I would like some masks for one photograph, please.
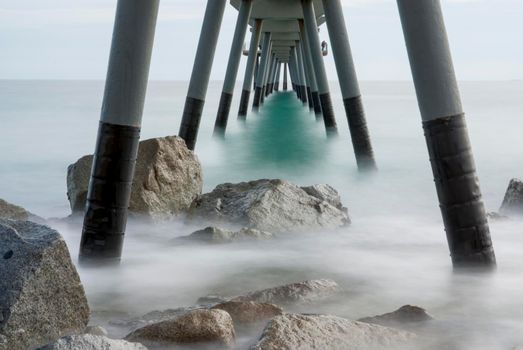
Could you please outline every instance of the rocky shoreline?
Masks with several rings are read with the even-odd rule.
[[[127,335],[121,339],[110,339],[106,330],[90,323],[90,310],[84,289],[65,242],[58,232],[45,225],[45,220],[17,206],[0,199],[0,335],[0,350],[36,349],[57,350],[183,349],[192,346],[202,349],[278,350],[283,349],[373,349],[416,348],[416,343],[423,334],[417,334],[418,327],[435,321],[422,307],[406,305],[393,312],[352,320],[332,315],[293,313],[290,309],[295,305],[312,306],[331,299],[340,293],[341,286],[329,279],[300,281],[233,296],[202,295],[194,305],[150,312],[139,317],[110,320],[111,325],[120,328]],[[228,183],[219,185],[211,192],[202,194],[203,175],[197,158],[177,136],[141,141],[130,211],[134,215],[155,220],[175,217],[193,225],[202,225],[202,229],[170,241],[165,244],[223,244],[277,239],[282,235],[293,235],[321,230],[334,232],[350,224],[349,214],[337,191],[329,185],[298,186],[280,179],[264,179],[234,184]],[[86,156],[69,167],[67,177],[68,196],[73,214],[81,212],[85,201],[92,157]],[[499,214],[491,215],[492,220],[523,215],[523,182],[513,179],[510,184]]]

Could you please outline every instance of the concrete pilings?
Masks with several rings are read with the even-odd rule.
[[[179,131],[179,136],[184,139],[189,149],[194,150],[196,142],[209,81],[216,48],[226,3],[226,0],[208,0],[202,27],[188,91],[181,123]]]
[[[248,60],[247,61],[244,79],[243,83],[243,87],[239,110],[238,115],[240,119],[245,119],[248,111],[248,107],[253,79],[256,70],[255,68],[258,58],[258,48],[260,40],[263,21],[260,19],[256,19],[255,22],[251,37]]]
[[[244,42],[252,7],[252,0],[241,0],[237,21],[232,43],[221,97],[214,127],[214,134],[223,135],[227,126],[234,89],[236,82],[237,74]],[[253,68],[251,65],[251,72]]]
[[[323,0],[323,4],[327,26],[331,43],[332,52],[334,57],[347,118],[356,159],[359,170],[376,170],[376,165],[373,150],[365,116],[362,100],[348,36],[346,25],[340,0]]]
[[[253,108],[256,109],[260,106],[262,98],[263,88],[266,72],[268,66],[268,62],[270,58],[271,38],[271,32],[263,32],[263,39],[261,57],[260,64],[257,75],[256,79],[255,92],[253,103]]]
[[[141,124],[159,4],[159,0],[118,0],[107,76],[94,158],[88,193],[79,254],[80,262],[103,261],[118,261],[121,257],[135,165],[137,156]]]
[[[486,214],[469,139],[458,86],[454,70],[441,7],[439,0],[397,0],[412,72],[422,118],[428,150],[452,260],[455,267],[494,267],[496,262]]]
[[[317,23],[312,0],[302,0],[302,5],[304,17],[304,26],[309,45],[311,57],[314,65],[320,100],[325,126],[328,134],[337,134],[337,127],[327,78],[317,29]]]
[[[286,91],[288,90],[288,63],[284,63],[283,83],[283,90]]]

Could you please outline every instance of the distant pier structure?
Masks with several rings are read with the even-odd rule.
[[[214,134],[225,136],[246,35],[250,30],[250,36],[238,115],[241,120],[247,118],[250,104],[255,111],[262,107],[266,97],[280,90],[280,77],[283,71],[283,91],[288,90],[288,80],[297,97],[324,122],[327,135],[337,134],[338,127],[332,103],[343,103],[358,168],[362,171],[373,171],[377,168],[367,124],[341,0],[229,0],[238,13],[220,100],[215,120]],[[453,264],[457,267],[493,267],[496,263],[485,210],[477,177],[444,23],[440,0],[397,0],[438,196]],[[121,255],[138,146],[147,81],[159,4],[159,0],[119,0],[117,9],[103,104],[84,221],[80,251],[80,261],[118,260]],[[195,149],[218,39],[227,0],[208,0],[185,103],[179,134],[191,150]],[[332,101],[324,61],[328,48],[327,43],[321,42],[318,33],[324,23],[329,33],[330,49],[334,59],[343,101]]]

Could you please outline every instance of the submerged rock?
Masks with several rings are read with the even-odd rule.
[[[422,308],[417,306],[406,305],[392,312],[384,314],[371,317],[366,317],[358,320],[361,322],[371,323],[380,325],[394,327],[403,324],[408,324],[425,322],[430,320],[434,320],[432,316],[428,314],[426,310]]]
[[[10,203],[0,198],[0,219],[14,220],[29,221],[40,223],[44,222],[45,220],[29,212],[25,208]]]
[[[260,339],[250,350],[279,350],[283,349],[304,350],[345,350],[390,349],[404,345],[415,338],[414,334],[399,330],[345,319],[333,316],[315,315],[284,314],[273,318],[266,327]]]
[[[283,310],[279,307],[273,304],[252,302],[230,301],[216,305],[211,309],[218,309],[223,310],[229,313],[235,325],[236,329],[248,327],[266,322],[270,319],[283,313]]]
[[[77,272],[72,262],[65,242],[59,233],[45,226],[26,221],[10,221],[0,220],[0,349],[31,349],[44,345],[65,335],[82,332],[87,325],[89,317],[89,309],[84,291]]]
[[[109,322],[111,325],[126,328],[133,330],[143,327],[147,325],[177,318],[190,312],[191,311],[203,309],[205,307],[199,306],[193,306],[189,307],[182,307],[174,309],[159,310],[155,310],[147,313],[139,317],[134,317],[126,319],[113,320]]]
[[[53,343],[40,348],[39,350],[147,350],[147,348],[141,344],[137,343],[133,343],[123,340],[118,340],[110,339],[104,336],[89,334],[84,334],[82,335],[77,335],[67,336],[60,339]]]
[[[518,179],[512,179],[509,184],[500,209],[500,214],[507,215],[523,215],[523,182]]]
[[[172,344],[197,345],[212,344],[217,347],[222,348],[233,348],[235,341],[235,332],[232,318],[226,311],[218,310],[201,309],[189,312],[182,316],[172,319],[163,321],[145,326],[134,331],[127,336],[125,340],[134,341],[138,341],[146,344],[160,344],[168,345]]]
[[[250,240],[266,240],[275,237],[272,233],[250,228],[243,228],[239,231],[235,232],[228,230],[221,229],[217,227],[208,227],[204,229],[194,232],[188,236],[181,237],[181,239],[197,242],[214,243],[219,244]]]
[[[203,183],[201,166],[195,154],[187,148],[183,139],[175,136],[151,139],[140,142],[129,208],[130,212],[151,217],[162,217],[179,214],[187,210],[195,198],[201,194]],[[81,157],[75,164],[68,166],[67,181],[68,197],[73,213],[83,212],[85,205],[92,164],[93,155]]]
[[[328,279],[322,279],[320,280],[311,280],[284,285],[253,292],[233,298],[232,301],[242,301],[244,302],[251,301],[259,303],[267,303],[279,305],[286,305],[298,303],[307,303],[322,300],[331,297],[339,291],[339,287],[336,282]]]
[[[189,212],[189,219],[202,220],[216,224],[240,225],[272,232],[296,232],[309,231],[317,229],[331,229],[340,227],[350,223],[347,211],[336,196],[337,192],[332,187],[325,185],[301,188],[289,182],[282,180],[270,180],[265,179],[234,184],[228,183],[219,185],[211,192],[203,195],[194,201]]]

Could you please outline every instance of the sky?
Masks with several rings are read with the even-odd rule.
[[[110,0],[0,0],[0,79],[104,79],[106,74],[116,1]],[[442,0],[442,4],[458,79],[463,80],[506,80],[523,79],[523,0]],[[395,0],[342,0],[358,75],[360,80],[409,80],[411,76]],[[160,9],[150,73],[151,80],[188,80],[191,71],[205,7],[206,0],[161,0]],[[216,53],[211,79],[223,80],[235,24],[236,10],[227,5]],[[327,72],[330,79],[336,79],[333,58],[330,54],[326,59]],[[326,27],[322,25],[320,33],[321,40],[329,41]],[[244,68],[245,57],[240,68]]]

